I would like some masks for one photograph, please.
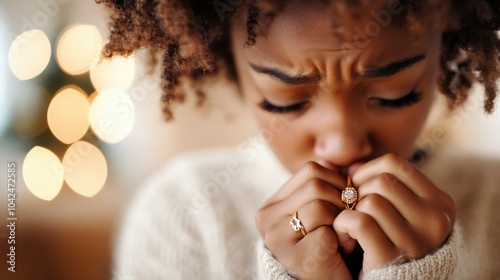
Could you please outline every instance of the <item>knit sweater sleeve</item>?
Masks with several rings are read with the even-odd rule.
[[[455,227],[446,244],[433,253],[421,259],[416,260],[397,265],[391,265],[378,269],[373,270],[368,272],[363,276],[362,280],[381,279],[448,279],[453,279],[458,261],[459,254],[461,254],[460,249],[462,246],[462,238],[457,225]]]
[[[432,254],[428,255],[424,258],[396,265],[391,265],[370,271],[363,275],[362,280],[384,279],[452,279],[458,262],[459,251],[462,246],[461,234],[459,228],[455,227],[446,244]],[[258,248],[260,272],[259,279],[276,280],[282,280],[297,279],[290,274],[273,256],[270,252],[261,241]]]

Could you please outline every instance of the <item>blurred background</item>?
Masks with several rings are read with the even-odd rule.
[[[0,96],[0,279],[113,279],[111,260],[114,236],[124,209],[142,182],[167,160],[181,152],[215,146],[235,145],[259,133],[252,122],[248,112],[233,88],[216,85],[210,90],[205,106],[199,109],[192,100],[177,108],[175,122],[163,122],[159,102],[160,93],[158,79],[145,73],[145,54],[138,53],[131,57],[118,57],[110,61],[99,61],[98,54],[107,37],[107,17],[101,7],[91,0],[3,0],[0,6]],[[500,157],[500,112],[486,117],[481,110],[482,97],[480,88],[464,106],[449,114],[436,111],[427,131],[417,143],[429,150],[442,145],[494,157]],[[15,240],[15,273],[8,271],[11,255],[10,242]],[[15,184],[8,185],[8,175],[15,176]],[[8,225],[15,221],[15,238]]]

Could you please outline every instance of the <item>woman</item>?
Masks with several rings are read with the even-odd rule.
[[[493,111],[499,67],[500,42],[496,33],[499,28],[499,3],[492,1],[378,1],[130,1],[103,1],[112,12],[110,40],[104,51],[104,56],[127,55],[143,47],[163,56],[164,112],[168,119],[172,117],[170,105],[183,100],[182,84],[190,83],[200,97],[203,83],[211,79],[226,79],[237,84],[256,120],[268,145],[246,142],[235,149],[206,151],[185,156],[169,164],[141,190],[125,218],[116,256],[116,275],[118,279],[341,279],[401,279],[492,278],[500,273],[493,264],[499,261],[498,245],[499,219],[490,215],[498,208],[492,201],[498,193],[498,164],[453,157],[444,152],[431,154],[418,169],[411,161],[423,155],[414,146],[438,90],[447,97],[451,106],[457,106],[465,100],[472,83],[477,82],[485,86],[485,112]]]

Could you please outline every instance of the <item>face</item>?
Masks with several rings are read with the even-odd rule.
[[[245,17],[241,17],[232,24],[232,46],[240,84],[246,100],[260,128],[270,133],[267,138],[270,146],[278,158],[288,170],[295,173],[306,161],[314,161],[344,174],[353,167],[390,152],[406,157],[410,155],[417,137],[429,112],[433,99],[437,75],[441,32],[430,28],[414,39],[396,17],[402,8],[391,2],[379,1],[376,7],[357,7],[362,16],[352,20],[346,18],[337,30],[344,36],[333,36],[332,11],[320,1],[291,1],[274,19],[264,34],[258,35],[256,45],[244,48],[246,37]]]

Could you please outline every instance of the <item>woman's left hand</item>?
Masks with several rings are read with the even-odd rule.
[[[352,177],[353,184],[357,189],[359,199],[354,211],[350,210],[342,211],[334,221],[334,227],[340,243],[351,244],[356,239],[364,251],[362,274],[372,270],[392,263],[421,258],[441,247],[453,229],[456,213],[454,200],[447,194],[434,185],[426,176],[408,161],[393,154],[386,154],[363,165],[356,170]]]

